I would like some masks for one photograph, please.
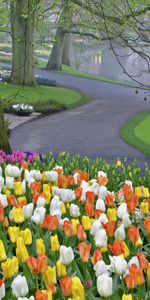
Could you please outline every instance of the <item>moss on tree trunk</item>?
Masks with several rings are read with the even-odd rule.
[[[17,0],[15,1],[11,1],[11,20],[12,42],[12,46],[13,56],[12,63],[11,82],[14,84],[32,86],[36,84],[34,72],[34,50],[33,35],[34,29],[35,11],[35,7],[33,7],[33,0]]]

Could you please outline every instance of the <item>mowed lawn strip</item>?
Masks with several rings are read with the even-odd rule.
[[[136,148],[147,155],[150,156],[150,111],[148,111],[140,113],[128,121],[120,130],[120,137],[127,143],[132,146]]]

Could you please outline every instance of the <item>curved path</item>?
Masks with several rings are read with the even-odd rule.
[[[65,74],[43,70],[37,70],[38,74],[45,78],[56,80],[58,84],[62,84],[69,87],[77,88],[88,94],[91,99],[91,101],[84,105],[73,109],[67,110],[57,114],[49,115],[19,127],[12,131],[10,140],[12,149],[16,149],[34,151],[41,153],[46,153],[52,150],[56,157],[60,151],[66,151],[72,154],[78,152],[91,158],[99,157],[103,157],[109,160],[125,156],[132,160],[136,157],[140,163],[142,163],[147,160],[148,162],[148,158],[137,150],[126,144],[119,138],[119,128],[132,116],[139,112],[149,109],[149,103],[143,101],[145,91],[141,91],[137,94],[135,94],[135,89],[88,79],[70,76]]]

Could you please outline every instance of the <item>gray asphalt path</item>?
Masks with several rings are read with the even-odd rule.
[[[66,151],[72,154],[77,152],[81,154],[89,156],[90,158],[101,157],[105,158],[109,160],[125,156],[130,160],[137,158],[140,164],[149,159],[137,150],[123,142],[119,137],[119,129],[126,121],[139,112],[149,109],[149,103],[144,101],[144,91],[141,91],[137,94],[135,94],[135,89],[88,79],[70,76],[65,74],[61,74],[57,72],[51,72],[43,70],[38,70],[38,74],[45,78],[56,80],[58,84],[62,84],[69,87],[77,88],[89,95],[91,101],[84,105],[73,109],[67,110],[57,114],[49,115],[14,129],[11,134],[10,141],[12,149],[16,149],[34,151],[41,153],[46,153],[52,150],[56,157],[60,151]]]

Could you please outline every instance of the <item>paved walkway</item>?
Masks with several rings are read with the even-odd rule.
[[[42,153],[46,153],[51,150],[57,156],[60,151],[66,151],[71,153],[71,154],[79,152],[80,154],[87,155],[91,158],[99,157],[103,157],[109,160],[126,156],[130,160],[137,158],[140,164],[149,159],[145,155],[123,142],[119,137],[119,129],[128,119],[137,113],[149,109],[149,103],[144,101],[144,91],[141,91],[137,94],[135,94],[135,89],[107,83],[67,75],[43,70],[38,70],[38,74],[44,77],[44,78],[53,79],[59,84],[79,89],[90,96],[91,101],[85,105],[56,114],[47,116],[26,124],[17,128],[12,131],[10,141],[12,149],[28,150]]]

